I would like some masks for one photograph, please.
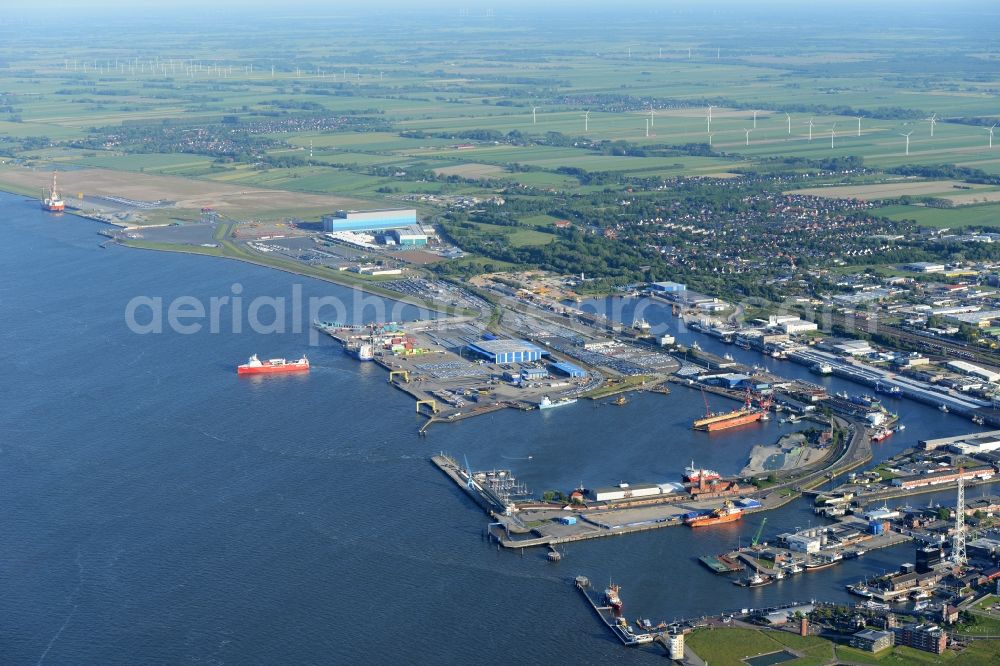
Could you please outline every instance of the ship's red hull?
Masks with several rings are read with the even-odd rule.
[[[760,421],[764,412],[750,412],[752,413],[742,415],[727,419],[713,422],[700,429],[710,432],[728,429]]]
[[[42,209],[49,212],[64,212],[65,208],[65,204],[48,204],[42,203]]]
[[[238,375],[276,374],[308,372],[311,367],[307,364],[286,364],[284,365],[265,365],[252,367],[242,366],[238,366],[237,371]]]
[[[742,511],[721,516],[710,516],[700,517],[688,520],[686,524],[693,528],[702,527],[732,522],[741,520],[742,516]]]

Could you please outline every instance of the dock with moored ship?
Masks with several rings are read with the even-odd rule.
[[[574,583],[578,589],[601,620],[622,643],[627,646],[635,646],[652,643],[656,637],[651,633],[636,634],[624,619],[616,616],[613,609],[609,606],[602,605],[594,599],[594,592],[588,579],[583,576],[577,576]]]

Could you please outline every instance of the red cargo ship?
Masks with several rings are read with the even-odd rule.
[[[255,353],[250,358],[246,364],[239,365],[237,369],[238,375],[308,372],[310,368],[309,360],[304,356],[296,361],[288,361],[285,359],[271,359],[261,362]]]
[[[693,428],[697,430],[712,432],[731,428],[767,419],[768,410],[771,405],[771,399],[767,397],[759,397],[759,406],[753,406],[751,391],[747,390],[746,394],[745,403],[742,408],[728,412],[717,414],[707,413],[705,418],[699,419],[693,422]]]
[[[698,516],[693,516],[686,519],[685,523],[691,527],[697,527],[708,526],[736,521],[742,519],[742,509],[736,507],[732,502],[727,500],[721,508],[716,509],[709,514]]]

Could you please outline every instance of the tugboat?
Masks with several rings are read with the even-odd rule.
[[[947,405],[943,403],[942,402],[939,406],[939,410],[943,413],[949,413],[949,409]]]
[[[753,575],[745,579],[738,580],[734,580],[733,583],[740,586],[752,588],[755,587],[760,587],[772,583],[774,579],[768,576],[761,575],[759,572],[755,572]]]

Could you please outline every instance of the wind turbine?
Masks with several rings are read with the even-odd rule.
[[[650,126],[655,128],[655,112],[652,104],[651,101],[649,105],[650,107]]]
[[[711,147],[712,147],[712,139],[713,135],[712,134],[708,134],[708,146]]]
[[[791,135],[791,118],[790,114],[786,113],[787,129],[788,136],[789,135]]]
[[[861,135],[861,121],[863,117],[863,116],[859,115],[857,118],[858,123],[857,136],[860,137]]]
[[[645,135],[647,139],[649,137],[650,123],[650,119],[646,119],[646,126]]]
[[[834,147],[834,143],[835,133],[836,123],[834,123],[830,130],[831,134],[831,149],[835,148]]]
[[[585,133],[589,131],[589,110],[583,114],[583,116],[585,120]]]
[[[537,123],[536,112],[538,108],[537,106],[533,106],[532,109],[532,115],[533,125]]]
[[[746,138],[746,146],[750,146],[749,141],[750,133],[754,130],[745,128]]]
[[[709,105],[708,108],[706,120],[707,120],[707,133],[711,133],[712,109],[715,108],[711,105]]]
[[[998,124],[994,124],[992,127],[988,128],[989,138],[989,147],[991,150],[992,146],[992,143],[993,139],[994,129],[997,125]]]
[[[909,154],[910,137],[914,130],[910,130],[912,131],[908,133],[901,133],[900,135],[906,138],[906,142],[905,155],[908,156]]]
[[[753,114],[753,129],[757,129],[757,119],[758,111],[754,109]]]
[[[928,118],[930,125],[930,137],[934,137],[934,128],[937,121],[936,118],[936,113],[933,113],[931,117]]]
[[[814,125],[813,120],[811,117],[806,124],[808,125],[809,131],[809,141],[811,141],[813,137],[813,129]]]

